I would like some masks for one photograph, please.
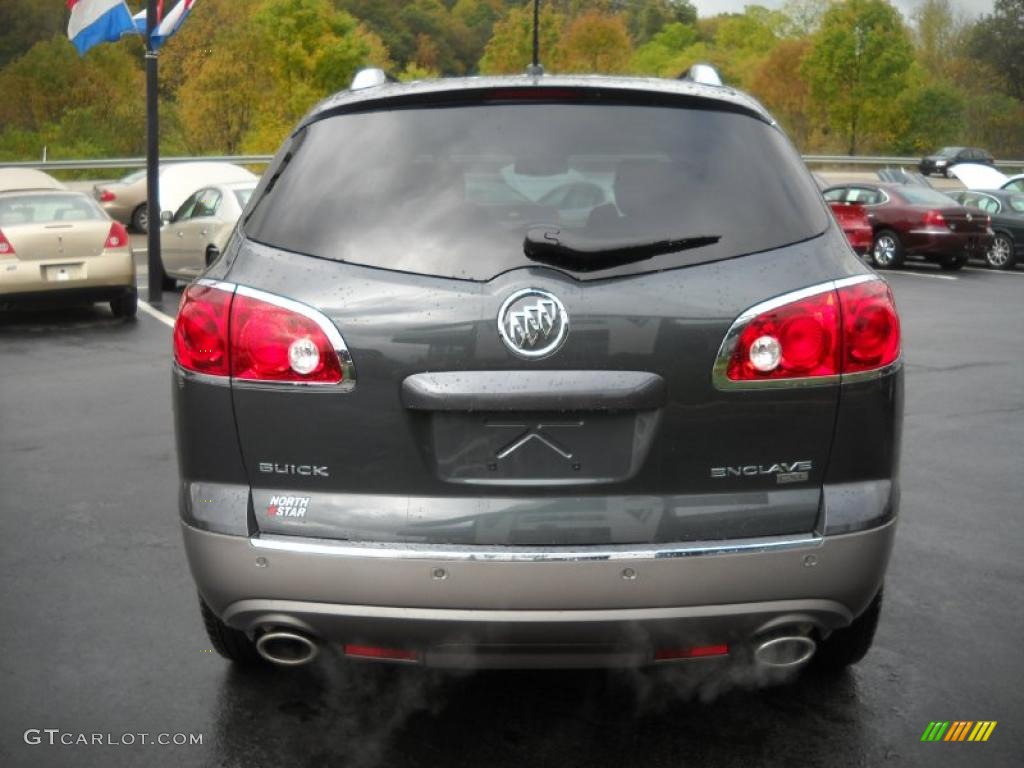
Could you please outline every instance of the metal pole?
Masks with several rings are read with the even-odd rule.
[[[158,52],[152,47],[151,36],[157,24],[157,0],[147,0],[146,33],[146,98],[147,120],[147,184],[148,234],[147,238],[148,286],[148,302],[159,305],[162,301],[162,277],[163,273],[160,246],[161,212],[159,202],[159,132],[158,109]]]

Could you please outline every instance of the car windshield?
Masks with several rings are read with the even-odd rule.
[[[813,182],[782,133],[757,118],[735,112],[615,104],[497,104],[372,112],[323,118],[299,132],[267,172],[244,229],[252,240],[288,250],[364,265],[445,277],[488,280],[504,271],[531,264],[527,234],[536,227],[558,230],[560,243],[587,243],[587,250],[602,254],[603,266],[587,265],[595,277],[683,266],[772,249],[810,238],[824,231],[829,221]],[[685,240],[686,247],[627,264],[605,253],[611,245]]]
[[[935,190],[916,186],[904,186],[899,189],[899,195],[912,205],[946,206],[957,203],[951,197]]]
[[[244,209],[253,194],[255,186],[242,189],[235,189],[234,192],[235,197],[240,207]]]
[[[24,224],[42,224],[62,221],[66,222],[103,219],[105,215],[88,197],[78,194],[33,194],[21,196],[0,197],[0,227]]]

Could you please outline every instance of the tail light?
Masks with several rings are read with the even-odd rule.
[[[197,282],[189,286],[183,294],[175,327],[174,340],[175,360],[186,370],[247,381],[275,383],[333,385],[348,389],[354,386],[354,370],[342,337],[329,319],[310,307],[262,291],[220,283]]]
[[[832,383],[844,377],[882,369],[896,361],[900,354],[900,325],[889,285],[879,279],[858,277],[817,286],[790,294],[754,307],[739,318],[726,336],[715,363],[714,382],[720,389]]]
[[[0,231],[0,258],[14,256],[16,253],[13,247],[1,230]]]
[[[104,189],[100,191],[99,198],[100,202],[111,202],[116,200],[116,195],[108,189]]]
[[[106,249],[119,249],[127,247],[129,244],[128,234],[126,228],[120,222],[114,221],[111,225],[104,247]]]
[[[718,656],[725,656],[729,654],[729,644],[717,644],[713,645],[675,648],[660,648],[655,651],[654,656],[655,661],[666,661],[682,659],[704,658]]]
[[[923,216],[922,221],[925,226],[936,227],[946,227],[947,223],[942,213],[937,210],[928,210]]]

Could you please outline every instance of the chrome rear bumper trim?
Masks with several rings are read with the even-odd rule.
[[[526,562],[555,562],[655,560],[707,555],[722,555],[819,547],[823,542],[822,537],[816,534],[673,544],[600,546],[582,548],[554,547],[542,549],[506,546],[419,545],[406,543],[348,542],[267,534],[250,537],[252,547],[262,550],[353,558],[416,560]]]

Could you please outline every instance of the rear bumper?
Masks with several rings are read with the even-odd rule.
[[[31,299],[46,299],[79,294],[83,296],[95,295],[99,301],[122,294],[125,288],[135,288],[135,273],[134,260],[129,249],[112,251],[85,258],[70,257],[35,261],[5,260],[0,263],[0,301],[11,301]],[[62,267],[65,271],[67,279],[58,279]]]
[[[923,230],[912,230],[903,238],[903,244],[908,254],[919,255],[950,256],[965,253],[969,255],[983,255],[991,245],[993,240],[993,235],[991,231],[982,233],[962,233],[945,230],[921,229]]]
[[[228,624],[251,634],[268,627],[290,627],[329,643],[361,643],[420,651],[426,664],[458,667],[471,657],[475,666],[523,665],[524,655],[530,666],[601,666],[650,663],[655,648],[721,643],[740,647],[766,632],[785,627],[825,633],[848,624],[865,609],[881,585],[893,542],[894,520],[875,528],[845,535],[769,538],[695,545],[636,547],[586,547],[545,553],[541,560],[518,548],[431,547],[423,551],[281,536],[251,538],[207,532],[183,523],[184,540],[192,572],[204,600]]]

